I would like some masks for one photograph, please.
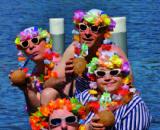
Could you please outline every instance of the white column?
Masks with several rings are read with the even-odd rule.
[[[64,18],[50,18],[49,21],[49,28],[50,32],[53,37],[53,50],[61,54],[63,53],[64,49]]]
[[[122,49],[126,54],[126,56],[128,52],[126,51],[128,51],[127,48],[127,40],[126,25],[126,17],[112,17],[115,22],[116,22],[116,26],[113,32],[112,33],[112,38],[111,38],[113,42],[114,43],[120,47],[121,49],[122,47]]]

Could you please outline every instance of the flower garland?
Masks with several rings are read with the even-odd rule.
[[[30,116],[29,120],[32,130],[40,130],[46,128],[47,130],[49,126],[48,121],[48,116],[49,118],[50,114],[52,114],[54,110],[61,109],[65,109],[75,114],[75,115],[84,116],[81,114],[85,114],[86,112],[84,111],[84,107],[80,104],[76,98],[67,99],[63,98],[65,99],[58,99],[54,101],[50,101],[47,106],[43,106],[39,107],[37,112],[33,113],[32,116]]]

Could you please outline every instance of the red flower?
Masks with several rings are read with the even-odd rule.
[[[87,75],[88,77],[91,81],[95,81],[96,79],[95,75],[93,74],[89,74]]]
[[[93,112],[97,113],[99,108],[100,108],[100,106],[99,102],[95,101],[91,101],[86,105],[88,106],[90,110],[95,111]]]
[[[102,44],[101,46],[102,50],[110,50],[111,49],[111,45],[109,44]]]
[[[52,53],[45,53],[44,57],[49,60],[52,60]]]
[[[80,54],[81,50],[80,48],[75,47],[75,52],[78,56]]]

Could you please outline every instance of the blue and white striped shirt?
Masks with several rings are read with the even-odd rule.
[[[111,130],[148,130],[150,125],[151,119],[151,117],[148,109],[144,102],[138,95],[134,95],[132,99],[128,104],[121,106],[121,107],[114,111],[115,119],[115,123]],[[76,95],[76,98],[84,105],[89,101],[91,96],[88,91],[88,90],[89,89],[83,91],[83,92]],[[85,121],[85,124],[89,122],[95,114],[92,112],[90,112],[87,117]]]

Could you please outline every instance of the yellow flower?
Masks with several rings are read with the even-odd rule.
[[[85,125],[80,125],[78,129],[79,130],[87,130]]]
[[[114,67],[115,66],[111,63],[113,62],[104,62],[104,66],[109,69],[113,69]]]
[[[89,93],[92,95],[97,95],[98,94],[96,90],[89,90]]]
[[[115,66],[120,68],[122,64],[122,60],[118,55],[114,55],[108,60],[111,61]]]
[[[102,14],[101,17],[105,25],[110,25],[111,21],[109,17],[105,14]]]
[[[131,81],[131,76],[128,76],[124,78],[122,82],[125,84],[129,84]]]

